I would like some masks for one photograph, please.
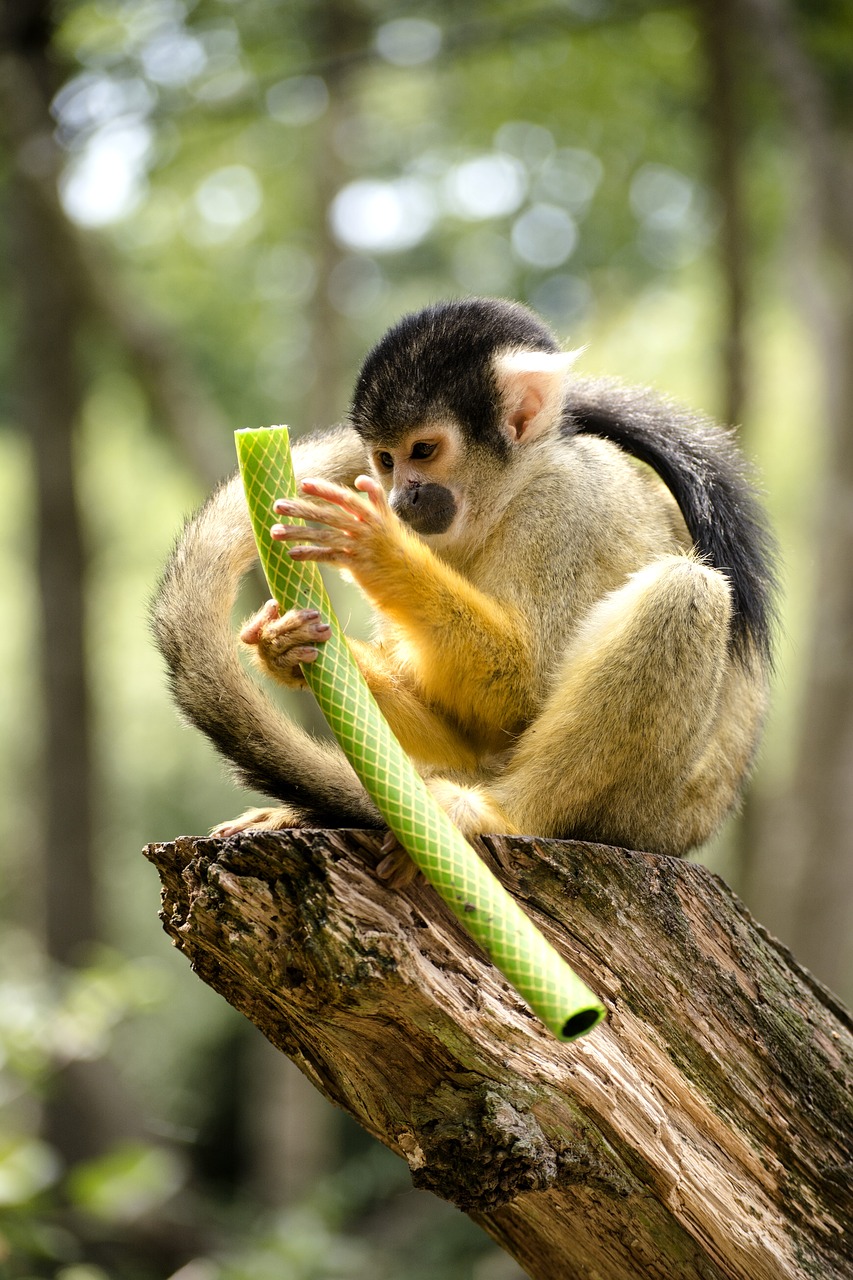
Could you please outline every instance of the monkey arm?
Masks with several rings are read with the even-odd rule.
[[[532,644],[528,626],[519,611],[486,595],[435,556],[429,548],[403,530],[407,553],[391,562],[386,577],[367,582],[354,575],[375,604],[399,627],[409,641],[410,667],[426,699],[440,706],[477,732],[483,748],[502,749],[508,741],[505,735],[530,718],[534,707]]]
[[[298,499],[281,500],[274,505],[279,514],[322,523],[322,528],[275,525],[272,537],[292,543],[291,554],[295,559],[324,561],[348,570],[377,607],[400,628],[409,642],[407,657],[424,699],[451,712],[460,723],[478,730],[482,745],[497,749],[507,743],[504,735],[528,719],[534,708],[533,638],[529,624],[518,609],[485,594],[440,559],[392,514],[381,488],[366,476],[355,482],[367,498],[315,479],[302,481],[303,492],[324,500],[320,503]]]
[[[419,763],[440,765],[444,769],[476,769],[480,754],[462,732],[425,701],[423,692],[416,688],[411,670],[394,661],[381,647],[354,640],[348,640],[357,663],[392,730],[405,750]]]
[[[479,754],[461,732],[436,710],[426,705],[422,691],[417,690],[410,668],[382,646],[350,640],[349,644],[361,672],[395,734],[407,752],[421,764],[439,764],[446,768],[475,769]],[[251,651],[254,662],[264,674],[289,689],[305,688],[304,667],[319,656],[319,646],[329,638],[331,630],[316,610],[293,609],[281,615],[275,600],[269,600],[243,627],[239,636]]]

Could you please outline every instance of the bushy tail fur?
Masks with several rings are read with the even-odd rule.
[[[567,434],[589,434],[607,439],[656,470],[678,503],[698,552],[709,565],[723,572],[731,584],[735,608],[732,626],[733,649],[745,661],[751,653],[770,664],[774,625],[775,543],[763,510],[753,491],[749,466],[733,441],[733,433],[702,417],[694,415],[651,393],[609,380],[581,380],[571,382],[565,405],[564,429]]]
[[[326,827],[357,826],[380,827],[385,825],[340,749],[312,737],[278,709],[242,666],[232,630],[232,613],[240,581],[256,560],[256,550],[240,479],[235,477],[223,484],[188,522],[168,562],[150,607],[154,638],[168,666],[173,696],[187,720],[201,730],[235,769],[240,782],[297,809],[309,823]]]

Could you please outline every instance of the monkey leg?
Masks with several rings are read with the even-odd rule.
[[[642,569],[590,611],[570,644],[541,713],[522,735],[507,770],[490,785],[470,790],[438,779],[430,785],[434,795],[467,834],[495,830],[584,838],[675,854],[708,837],[735,799],[751,753],[761,698],[749,697],[750,678],[733,665],[729,655],[730,589],[724,576],[686,556],[667,556]]]

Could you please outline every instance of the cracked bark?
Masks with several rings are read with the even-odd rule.
[[[609,1021],[582,1041],[561,1045],[540,1025],[423,880],[395,893],[375,878],[378,842],[365,832],[247,833],[227,840],[185,838],[146,850],[163,879],[163,925],[200,977],[255,1023],[325,1094],[408,1162],[415,1182],[463,1209],[539,1280],[630,1280],[649,1277],[755,1280],[849,1276],[853,1197],[849,1196],[853,1039],[850,1016],[751,916],[722,882],[698,865],[596,845],[504,837],[484,840],[484,854],[507,887],[608,1005]]]

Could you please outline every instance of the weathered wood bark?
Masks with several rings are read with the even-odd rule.
[[[187,838],[147,849],[163,880],[163,925],[202,978],[254,1022],[330,1098],[409,1162],[415,1182],[462,1207],[538,1280],[763,1279],[850,1277],[853,1203],[850,1192],[853,1037],[850,1016],[751,917],[723,883],[698,865],[596,845],[517,838],[487,838],[485,853],[502,880],[609,1007],[609,1020],[582,1041],[561,1045],[532,1016],[424,882],[395,893],[376,879],[377,841],[365,833],[296,831],[219,840]]]

